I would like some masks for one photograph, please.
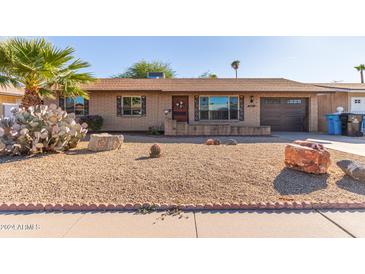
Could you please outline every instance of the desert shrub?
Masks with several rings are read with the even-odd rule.
[[[80,124],[85,123],[88,125],[88,129],[92,131],[100,131],[103,125],[103,119],[101,116],[97,115],[83,115],[85,116],[81,116],[77,117],[77,120]]]
[[[13,117],[0,118],[0,154],[23,155],[37,153],[63,151],[76,147],[79,142],[87,134],[87,123],[82,124],[76,123],[74,114],[68,114],[60,108],[53,104],[48,107],[47,105],[41,105],[33,107],[17,109],[12,110]]]
[[[153,135],[160,135],[164,132],[163,131],[160,127],[155,126],[151,126],[150,128],[149,126],[148,134]]]

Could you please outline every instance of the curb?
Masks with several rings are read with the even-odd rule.
[[[41,212],[64,211],[131,211],[138,210],[142,208],[151,209],[151,211],[161,211],[175,209],[179,209],[185,211],[196,211],[219,210],[258,210],[293,209],[365,209],[365,202],[338,202],[334,201],[324,202],[297,202],[285,201],[283,202],[261,202],[239,203],[229,203],[187,204],[165,204],[143,203],[109,204],[58,204],[43,204],[39,203],[35,204],[31,203],[27,204],[23,203],[14,203],[8,204],[4,203],[0,204],[0,212],[11,211],[28,211]]]

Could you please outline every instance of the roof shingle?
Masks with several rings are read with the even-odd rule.
[[[4,95],[17,96],[23,96],[24,94],[24,90],[20,88],[8,87],[5,88],[0,86],[0,94]]]
[[[233,78],[204,79],[198,78],[186,78],[164,79],[137,79],[115,78],[99,78],[96,82],[82,86],[83,89],[90,91],[132,91],[136,90],[147,91],[178,92],[208,92],[212,91],[221,92],[329,92],[332,90],[310,84],[302,83],[281,78],[241,78],[237,79]]]
[[[316,83],[312,85],[315,85],[321,87],[329,88],[334,89],[342,90],[346,91],[357,90],[361,90],[365,91],[365,84],[361,83]]]

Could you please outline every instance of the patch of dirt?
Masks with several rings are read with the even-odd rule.
[[[275,138],[237,138],[239,144],[235,146],[209,146],[201,144],[199,139],[186,139],[183,143],[179,138],[169,139],[169,142],[160,143],[163,155],[161,158],[149,158],[149,148],[153,143],[163,139],[156,138],[149,142],[128,142],[123,144],[120,150],[94,153],[87,150],[87,142],[82,142],[78,148],[70,152],[25,158],[21,157],[12,157],[0,158],[0,202],[12,203],[168,203],[185,204],[239,202],[314,201],[365,201],[365,184],[353,180],[346,176],[335,164],[337,160],[346,159],[358,160],[365,163],[365,157],[335,151],[331,150],[332,164],[327,175],[312,175],[285,168],[283,161],[285,143]]]

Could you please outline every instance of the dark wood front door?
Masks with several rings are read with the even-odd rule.
[[[262,126],[271,126],[271,131],[308,131],[308,98],[296,98],[274,97],[268,97],[266,98],[261,98],[260,113],[260,121]]]
[[[177,121],[180,122],[188,122],[188,96],[172,96],[172,118]]]

